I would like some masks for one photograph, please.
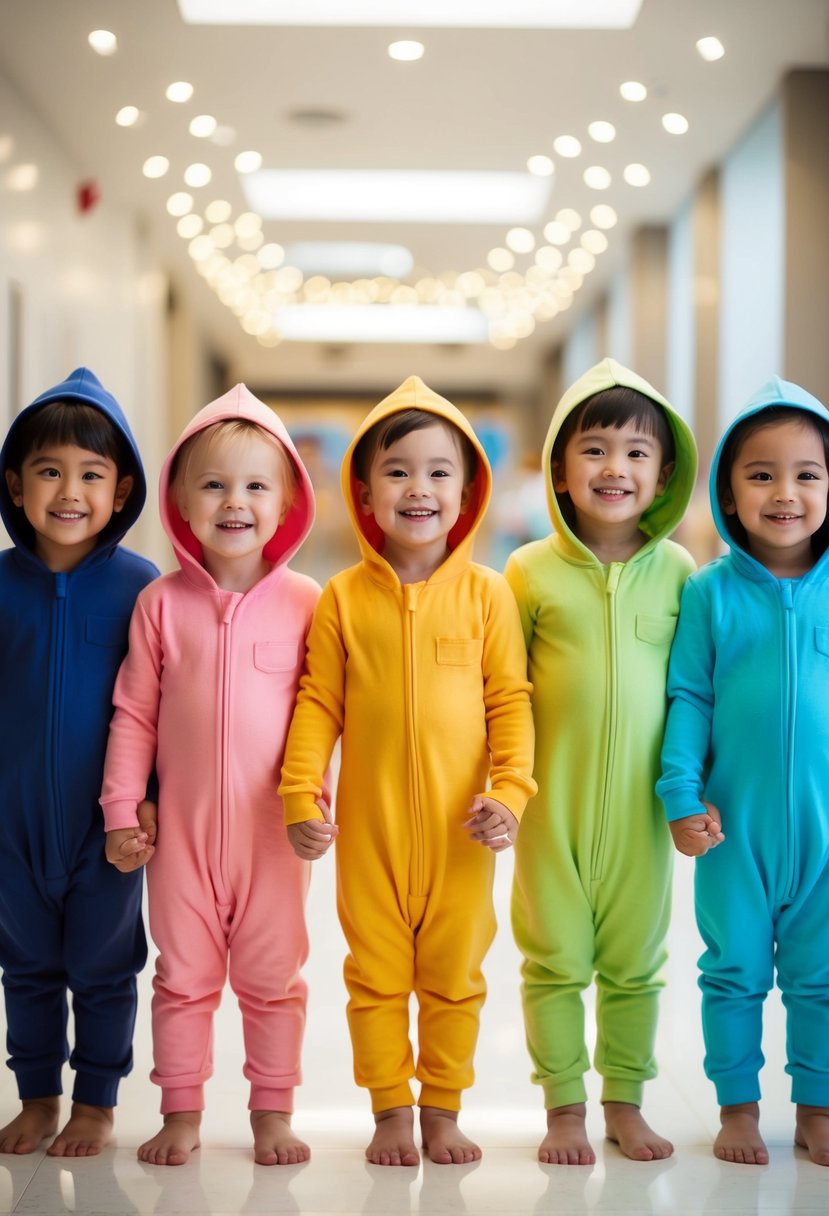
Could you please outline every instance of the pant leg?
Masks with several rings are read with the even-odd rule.
[[[590,1064],[585,1039],[583,992],[592,982],[595,947],[593,911],[589,894],[565,841],[556,847],[554,856],[548,848],[542,848],[525,816],[516,842],[515,871],[512,899],[512,922],[515,939],[522,956],[522,997],[527,1043],[533,1067],[532,1080],[541,1085],[546,1109],[582,1102],[587,1097],[583,1077]]]
[[[251,1083],[250,1110],[293,1111],[293,1088],[301,1082],[301,1050],[306,1016],[307,986],[300,973],[309,952],[304,910],[311,865],[295,856],[281,823],[254,859],[251,870],[240,877],[237,906],[228,940],[230,955],[229,978],[240,1004],[246,1052],[244,1074]]]
[[[414,990],[418,1000],[418,1034],[419,1052],[415,1075],[422,1086],[418,1103],[456,1111],[460,1106],[461,1092],[472,1085],[474,1077],[473,1059],[479,1031],[480,1012],[487,992],[481,965],[493,940],[496,927],[492,898],[494,855],[461,833],[455,847],[447,851],[424,906],[423,917],[416,930]]]
[[[6,858],[0,870],[0,963],[6,1008],[8,1065],[14,1071],[21,1099],[52,1096],[62,1093],[61,1071],[69,1052],[67,1037],[67,977],[64,966],[62,901],[57,892],[51,896],[19,855]]]
[[[773,982],[774,922],[773,910],[759,870],[746,842],[733,833],[725,842],[696,861],[695,892],[697,923],[706,948],[699,961],[706,1074],[715,1084],[719,1105],[731,1105],[757,1101],[760,1096],[759,1073],[764,1061],[761,1047],[763,1002]]]
[[[829,1107],[829,953],[825,947],[829,917],[829,872],[821,869],[804,882],[794,901],[779,913],[775,927],[777,942],[776,954],[777,980],[787,1012],[787,1071],[792,1079],[792,1101],[800,1104]]]
[[[130,1072],[133,1063],[132,1044],[137,1008],[136,976],[146,962],[147,948],[141,912],[143,873],[122,874],[105,860],[102,840],[96,834],[76,869],[64,903],[63,953],[72,1000],[75,1040],[69,1062],[76,1073],[73,1094],[74,1101],[110,1107],[116,1104],[119,1079]]]
[[[227,933],[233,909],[217,907],[211,885],[186,867],[186,855],[174,855],[175,865],[164,866],[160,849],[148,868],[150,931],[159,951],[153,983],[152,1020],[154,1066],[150,1079],[162,1088],[162,1113],[204,1109],[204,1083],[213,1073],[213,1016],[219,1005],[228,967]]]
[[[602,880],[596,884],[594,897],[596,942],[595,966],[597,995],[596,1010],[597,1031],[595,1067],[603,1078],[602,1101],[619,1101],[641,1106],[644,1082],[656,1076],[655,1046],[659,995],[664,983],[661,976],[667,957],[666,940],[670,917],[672,866],[672,846],[666,825],[662,820],[637,835],[635,850],[625,846],[606,858]]]

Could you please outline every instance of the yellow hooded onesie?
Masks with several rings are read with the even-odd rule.
[[[342,735],[342,760],[336,801],[338,910],[350,952],[344,964],[356,1082],[371,1091],[373,1111],[412,1104],[411,1077],[421,1082],[419,1104],[458,1110],[461,1090],[471,1085],[479,1015],[486,991],[481,966],[496,929],[491,896],[494,861],[491,851],[471,839],[463,827],[475,795],[489,793],[519,818],[532,792],[533,729],[522,632],[514,598],[502,575],[471,561],[472,542],[491,494],[491,473],[484,451],[462,413],[412,376],[368,414],[344,457],[340,482],[363,561],[333,577],[323,592],[309,636],[307,663],[286,748],[281,787],[287,824],[322,818],[316,803],[336,740]],[[428,411],[468,436],[478,460],[466,507],[449,536],[449,556],[425,582],[403,584],[382,554],[383,538],[374,517],[361,511],[352,454],[364,433],[389,415],[413,408]],[[409,997],[413,991],[419,1000],[417,1068],[409,1039]]]

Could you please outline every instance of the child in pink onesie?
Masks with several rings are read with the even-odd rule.
[[[154,581],[138,598],[130,629],[129,651],[117,679],[101,801],[106,819],[108,859],[123,869],[148,863],[149,925],[158,949],[152,1015],[155,1082],[161,1086],[163,1127],[137,1151],[141,1160],[158,1165],[181,1165],[198,1145],[204,1083],[212,1071],[212,1021],[228,973],[242,1012],[255,1158],[260,1164],[292,1164],[306,1160],[310,1151],[290,1130],[294,1086],[300,1081],[300,1052],[307,992],[299,971],[308,954],[304,910],[309,868],[289,847],[277,790],[283,749],[305,653],[305,638],[319,593],[318,584],[286,567],[313,523],[314,501],[310,480],[279,418],[240,384],[194,416],[165,462],[160,481],[160,515],[181,568]],[[136,809],[154,767],[159,780],[158,835],[155,851],[147,850],[139,833]]]

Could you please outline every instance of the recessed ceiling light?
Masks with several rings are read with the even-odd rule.
[[[563,135],[556,138],[553,142],[553,149],[561,156],[567,158],[574,158],[580,155],[582,149],[580,141],[575,137],[571,135]]]
[[[139,108],[129,105],[121,108],[117,113],[115,117],[116,124],[122,127],[130,127],[136,124],[140,116]]]
[[[535,263],[547,273],[553,273],[561,267],[563,261],[563,257],[561,251],[551,245],[547,245],[539,248],[535,254]]]
[[[590,219],[596,228],[605,229],[609,229],[615,226],[618,218],[614,209],[610,206],[606,204],[598,204],[591,209],[590,214]]]
[[[581,235],[581,246],[595,256],[606,251],[608,247],[608,240],[604,233],[594,229],[588,229]]]
[[[535,224],[545,208],[550,189],[550,180],[513,172],[411,170],[385,171],[313,170],[265,170],[250,173],[242,182],[250,208],[269,219],[393,221],[423,222]]]
[[[581,227],[582,219],[579,213],[574,208],[563,208],[558,211],[555,217],[557,221],[566,225],[572,233]]]
[[[275,242],[271,242],[261,246],[257,252],[257,259],[264,270],[275,269],[284,263],[285,257],[285,252],[282,246]]]
[[[209,223],[214,224],[225,222],[229,218],[232,213],[232,205],[227,201],[222,199],[212,200],[205,209],[205,217]]]
[[[619,91],[623,99],[633,102],[642,102],[647,96],[648,91],[645,85],[637,81],[628,81],[621,84]]]
[[[177,232],[183,238],[190,240],[201,233],[203,226],[203,222],[202,217],[194,213],[183,215],[177,224]]]
[[[551,245],[563,245],[568,243],[571,237],[571,230],[569,226],[561,221],[556,220],[548,223],[544,228],[544,236]]]
[[[488,265],[498,273],[503,273],[511,269],[514,264],[514,255],[508,250],[501,247],[496,247],[489,251],[487,258]]]
[[[215,133],[217,126],[217,120],[211,115],[204,114],[193,117],[189,125],[189,130],[192,135],[198,138],[207,138],[211,136]]]
[[[712,36],[699,39],[696,43],[697,50],[703,59],[710,62],[715,61],[724,56],[725,50],[723,45],[718,38]]]
[[[576,248],[569,251],[567,262],[568,266],[572,269],[583,275],[591,272],[595,266],[595,257],[587,250],[583,248]]]
[[[425,49],[424,44],[415,40],[400,40],[391,43],[388,47],[388,54],[390,58],[399,61],[416,61],[423,57]]]
[[[374,304],[344,306],[304,304],[300,306],[284,306],[273,318],[283,339],[295,341],[349,343],[421,343],[440,344],[481,343],[487,340],[488,327],[486,319],[478,309],[469,307],[456,308],[438,305]]]
[[[529,158],[527,162],[527,168],[530,173],[536,176],[551,176],[554,172],[554,165],[552,159],[545,155],[534,155]]]
[[[603,190],[609,188],[612,179],[608,170],[601,166],[589,166],[584,172],[583,179],[585,183],[589,188],[597,190]]]
[[[115,34],[110,31],[99,29],[91,32],[88,36],[88,42],[91,48],[97,53],[102,56],[109,56],[113,54],[117,51],[117,39]]]
[[[189,101],[193,94],[194,90],[193,85],[185,81],[178,81],[170,84],[165,91],[165,96],[172,102],[181,104]]]
[[[524,227],[516,227],[509,230],[506,235],[505,240],[507,247],[515,253],[521,254],[531,252],[535,246],[535,238],[532,232],[528,229]]]
[[[625,180],[630,185],[636,187],[644,187],[650,182],[651,178],[650,173],[646,167],[639,163],[632,163],[625,167],[623,175]]]
[[[193,206],[193,198],[188,192],[176,192],[169,197],[167,201],[166,208],[170,215],[180,217],[185,215],[191,211]]]
[[[212,178],[212,171],[206,164],[200,163],[195,163],[188,166],[184,173],[184,180],[186,184],[192,188],[199,188],[208,184]]]
[[[277,0],[177,0],[184,21],[193,24],[340,26],[494,28],[630,28],[636,20],[643,0],[477,0],[473,5],[467,0],[395,0],[394,4],[365,3],[346,6],[339,0]]]
[[[604,121],[594,121],[589,124],[588,128],[588,132],[590,136],[594,141],[602,143],[608,143],[614,141],[616,134],[616,129],[610,122]]]
[[[663,127],[668,133],[675,134],[683,134],[687,132],[689,128],[688,120],[681,114],[672,112],[664,114],[661,120]]]
[[[10,168],[5,175],[4,182],[7,188],[15,192],[26,192],[35,188],[39,179],[39,167],[33,163],[21,163]]]
[[[234,165],[239,173],[248,174],[257,172],[261,167],[263,158],[259,152],[252,150],[248,150],[239,153],[234,160]]]
[[[142,170],[143,174],[149,178],[159,178],[164,176],[167,172],[169,168],[169,161],[166,157],[158,155],[148,158],[144,163]]]
[[[412,271],[415,262],[411,253],[405,246],[375,242],[337,241],[294,242],[285,249],[284,257],[290,265],[298,267],[307,276],[324,275],[333,280],[353,280],[384,276],[400,279],[406,278]]]

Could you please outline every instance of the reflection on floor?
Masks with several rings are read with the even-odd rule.
[[[371,1131],[366,1099],[352,1084],[341,975],[343,947],[334,914],[332,858],[317,865],[309,909],[313,953],[307,969],[311,992],[305,1055],[305,1082],[299,1095],[295,1127],[312,1144],[313,1158],[305,1167],[255,1167],[250,1151],[246,1085],[241,1076],[241,1033],[232,993],[227,993],[216,1023],[216,1073],[209,1086],[202,1148],[186,1167],[166,1169],[139,1164],[134,1148],[158,1126],[158,1093],[149,1082],[149,970],[142,978],[142,1009],[136,1043],[136,1070],[122,1087],[116,1144],[96,1159],[52,1161],[41,1152],[24,1158],[0,1157],[0,1211],[41,1215],[166,1213],[197,1214],[264,1213],[334,1214],[461,1213],[485,1216],[641,1213],[722,1216],[828,1212],[829,1170],[813,1165],[792,1143],[792,1115],[783,1068],[783,1022],[779,999],[769,998],[766,1021],[763,1130],[771,1151],[771,1165],[762,1168],[719,1164],[709,1151],[717,1121],[713,1093],[702,1074],[695,969],[698,945],[691,914],[691,864],[678,864],[672,946],[659,1043],[660,1076],[648,1089],[645,1112],[650,1122],[676,1143],[676,1155],[666,1163],[642,1164],[627,1161],[603,1138],[598,1103],[590,1102],[589,1128],[599,1159],[594,1167],[544,1167],[534,1157],[545,1124],[539,1093],[529,1084],[517,987],[517,958],[508,927],[509,856],[498,859],[497,903],[501,930],[488,960],[489,996],[482,1023],[476,1085],[465,1103],[463,1125],[484,1147],[484,1160],[474,1166],[383,1169],[366,1165],[362,1153]],[[13,1079],[6,1069],[0,1080],[0,1117],[4,1121],[17,1109]]]

